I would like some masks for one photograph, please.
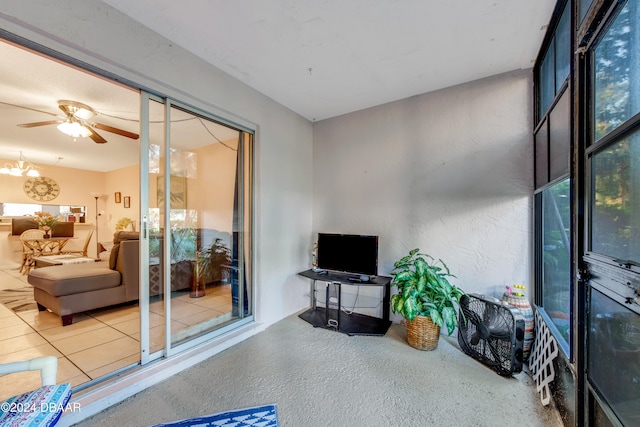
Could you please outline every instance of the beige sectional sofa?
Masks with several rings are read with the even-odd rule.
[[[137,300],[139,299],[139,276],[140,272],[139,251],[139,232],[119,231],[114,234],[113,245],[109,251],[108,261],[45,267],[31,270],[28,276],[28,281],[34,288],[34,298],[41,312],[48,309],[62,317],[64,327],[72,323],[74,314]],[[186,259],[172,260],[171,269],[171,292],[190,289],[193,283],[194,271],[194,261]],[[149,270],[149,295],[153,297],[164,293],[163,272],[163,240],[158,238],[159,246],[155,249],[159,255],[150,259]],[[231,235],[213,230],[198,230],[198,239],[212,241],[216,238],[223,238],[226,245]]]
[[[135,232],[117,232],[114,236],[114,244],[109,262],[100,262],[46,267],[33,270],[28,274],[28,281],[34,288],[34,298],[41,312],[48,309],[62,317],[62,322],[64,326],[71,324],[74,314],[94,309],[123,303],[139,299],[139,235]]]

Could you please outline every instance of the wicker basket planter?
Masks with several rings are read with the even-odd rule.
[[[426,316],[416,316],[412,322],[406,319],[407,341],[410,346],[420,350],[428,351],[437,349],[440,333],[440,327],[432,322],[431,318]]]
[[[431,255],[420,253],[418,247],[396,262],[392,271],[393,278],[391,285],[397,287],[398,292],[391,296],[391,311],[405,317],[407,330],[407,340],[409,345],[419,350],[434,350],[437,346],[441,328],[445,327],[450,336],[458,325],[456,309],[464,292],[459,288],[448,281],[448,277],[453,277],[445,263],[441,259],[435,260]]]

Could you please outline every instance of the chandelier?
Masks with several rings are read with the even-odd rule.
[[[0,174],[7,174],[13,176],[22,176],[26,173],[27,176],[32,177],[39,177],[40,173],[36,170],[34,166],[28,162],[24,156],[20,150],[20,157],[14,166],[8,163],[4,167],[0,168]]]

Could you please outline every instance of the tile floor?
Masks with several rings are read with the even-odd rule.
[[[55,355],[59,358],[57,382],[70,382],[74,387],[126,367],[136,364],[139,360],[140,343],[139,312],[137,302],[76,315],[71,325],[63,327],[59,316],[47,311],[40,312],[36,309],[16,313],[0,303],[0,363],[24,360],[46,355]],[[232,307],[230,285],[220,285],[207,290],[206,295],[198,299],[190,298],[188,292],[182,292],[172,298],[172,330],[173,338],[197,334],[202,328],[200,322],[207,321],[207,327],[230,320]],[[40,387],[39,371],[0,376],[0,400]],[[151,353],[163,347],[164,310],[162,301],[150,303],[150,337]],[[16,270],[0,270],[0,289],[21,288],[28,286],[27,279]]]

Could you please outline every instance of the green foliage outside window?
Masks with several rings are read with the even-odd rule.
[[[640,29],[637,24],[640,20],[640,7],[637,1],[629,1],[622,10],[595,50],[595,70],[594,87],[595,91],[594,132],[596,141],[603,137],[640,111],[640,49],[638,33]]]
[[[591,162],[592,189],[591,200],[591,250],[615,258],[640,262],[640,131],[632,133],[607,142],[607,146],[593,155]],[[640,111],[640,33],[640,1],[628,1],[624,6],[595,49],[595,74],[594,79],[595,101],[594,111],[595,117],[594,133],[596,141],[625,125],[627,129]]]
[[[591,209],[592,219],[592,238],[591,249],[596,252],[616,258],[640,262],[640,132],[636,132],[629,137],[621,140],[595,155],[592,161],[592,205]]]

